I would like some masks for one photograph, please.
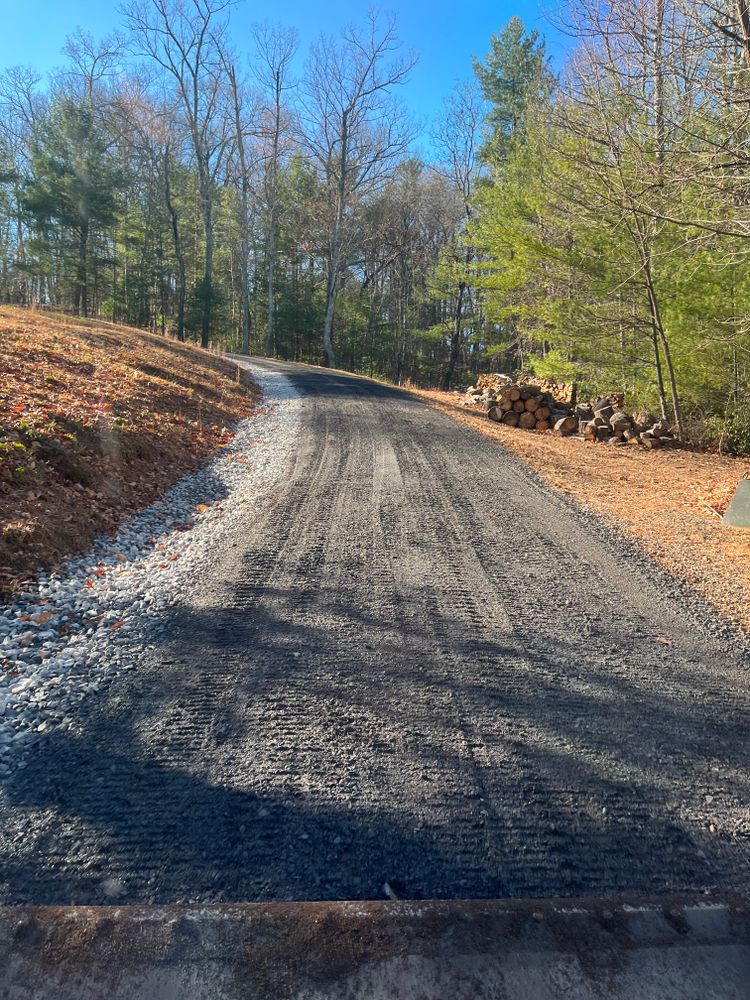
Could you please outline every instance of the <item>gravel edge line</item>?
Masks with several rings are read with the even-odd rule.
[[[56,572],[42,573],[35,583],[0,611],[0,783],[25,765],[24,758],[29,749],[53,729],[74,727],[76,706],[88,695],[97,694],[121,672],[136,669],[138,659],[153,649],[170,607],[181,602],[195,574],[206,572],[239,519],[251,516],[269,490],[281,480],[296,444],[301,418],[300,396],[287,376],[242,363],[262,389],[262,404],[251,417],[239,423],[229,444],[197,471],[179,481],[163,497],[122,524],[115,537],[99,536],[86,553],[67,559]]]

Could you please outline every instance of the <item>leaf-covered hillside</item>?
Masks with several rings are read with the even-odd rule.
[[[136,509],[145,506],[227,440],[232,425],[252,413],[259,395],[249,376],[224,359],[189,346],[130,328],[4,307],[0,311],[0,505],[0,588],[13,587],[38,568],[55,564],[63,555],[84,549],[97,532],[110,531]]]

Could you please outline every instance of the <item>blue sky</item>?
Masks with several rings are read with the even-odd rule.
[[[396,13],[402,43],[419,54],[420,61],[402,93],[413,114],[422,120],[432,116],[456,80],[471,75],[471,55],[485,55],[490,38],[514,13],[521,17],[529,29],[535,27],[547,36],[550,50],[557,61],[563,56],[566,40],[554,30],[543,14],[545,0],[498,0],[412,0],[408,3],[383,0],[377,8]],[[0,0],[0,68],[22,63],[45,71],[62,63],[61,49],[66,35],[79,25],[98,37],[122,24],[117,0]],[[344,24],[358,20],[373,4],[337,0],[247,0],[237,5],[232,14],[233,36],[238,49],[247,51],[248,28],[255,21],[271,20],[294,26],[300,31],[301,51],[322,32],[335,33]]]

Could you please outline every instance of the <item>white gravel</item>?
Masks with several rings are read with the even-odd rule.
[[[19,596],[11,606],[0,609],[0,782],[17,767],[23,769],[25,753],[52,727],[70,728],[74,723],[76,707],[85,696],[96,693],[119,672],[134,668],[140,655],[153,645],[168,607],[181,601],[187,587],[204,573],[215,552],[267,490],[282,478],[299,432],[301,399],[286,377],[247,365],[264,393],[263,405],[253,417],[241,423],[232,439],[211,462],[175,485],[164,497],[125,523],[115,538],[101,537],[85,555],[67,560],[57,572],[42,575],[31,589]]]

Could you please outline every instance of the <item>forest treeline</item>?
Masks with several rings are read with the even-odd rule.
[[[133,0],[123,8],[121,32],[99,41],[79,29],[66,40],[63,66],[44,79],[31,68],[11,67],[0,75],[0,298],[6,302],[71,311],[235,350],[336,365],[390,379],[436,386],[465,385],[478,371],[521,371],[580,385],[582,392],[623,391],[632,404],[656,410],[686,436],[708,440],[734,451],[750,451],[750,278],[745,258],[750,239],[750,12],[744,0],[628,0],[611,7],[592,0],[574,0],[562,16],[572,47],[565,65],[554,70],[542,36],[513,18],[492,37],[426,129],[417,128],[406,112],[400,92],[417,59],[399,46],[395,22],[373,15],[300,53],[294,28],[256,25],[241,50],[229,30],[230,0]]]

